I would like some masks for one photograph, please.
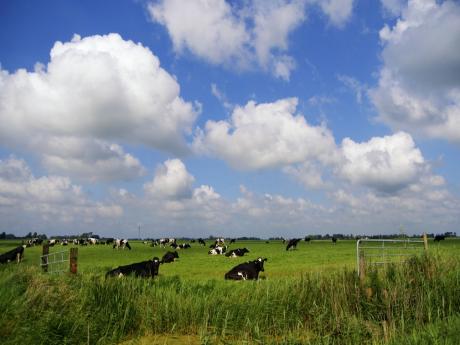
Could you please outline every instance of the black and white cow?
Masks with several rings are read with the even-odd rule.
[[[17,261],[18,263],[23,259],[24,255],[24,248],[23,246],[19,246],[7,252],[0,255],[0,263],[3,264],[13,261]]]
[[[114,241],[113,248],[114,250],[116,247],[117,251],[120,247],[122,249],[129,248],[127,249],[131,250],[131,247],[127,239],[121,239],[123,240],[117,239]]]
[[[236,242],[236,240],[235,239],[231,239],[229,243],[230,244],[232,244]]]
[[[239,257],[244,256],[245,253],[249,253],[249,250],[246,248],[239,248],[231,250],[225,254],[225,256],[230,257]]]
[[[136,277],[145,277],[143,278],[149,277],[153,278],[158,275],[160,263],[159,257],[155,257],[151,260],[150,260],[123,266],[120,266],[106,273],[106,278],[116,276],[120,277],[132,274]]]
[[[209,255],[221,255],[226,253],[227,247],[228,246],[216,246],[216,247],[212,249],[209,251],[208,252]]]
[[[181,244],[177,247],[180,249],[186,249],[191,248],[191,245],[188,243],[185,243]]]
[[[87,239],[87,243],[90,245],[96,245],[98,243],[98,239],[90,237],[88,238]]]
[[[55,246],[54,245],[59,243],[59,240],[57,239],[51,239],[48,241],[48,245],[51,247]]]
[[[202,246],[206,246],[206,242],[201,238],[199,238],[198,241],[198,243],[202,245]]]
[[[308,244],[311,240],[311,238],[307,236],[304,238],[305,243],[306,241]]]
[[[237,265],[225,274],[225,279],[238,280],[257,280],[259,276],[259,273],[264,271],[264,263],[268,259],[259,257],[258,259]]]
[[[292,249],[296,249],[298,242],[302,241],[300,240],[302,239],[291,239],[291,241],[290,239],[286,248],[286,252],[287,251],[292,248]]]
[[[178,253],[174,251],[175,252],[168,251],[167,253],[163,255],[161,262],[162,264],[165,263],[170,263],[176,261],[174,260],[179,258],[179,257]]]
[[[331,239],[333,244],[336,244],[337,242],[337,238],[336,237],[332,237],[332,239]]]

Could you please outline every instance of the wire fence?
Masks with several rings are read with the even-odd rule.
[[[42,255],[40,261],[40,265],[45,272],[58,274],[69,270],[70,258],[69,251],[63,251],[57,252]]]
[[[404,240],[382,239],[358,239],[356,248],[357,270],[359,276],[362,272],[365,265],[384,265],[392,263],[398,263],[403,261],[408,257],[423,253],[427,248],[427,244],[426,240],[418,240],[408,239]]]

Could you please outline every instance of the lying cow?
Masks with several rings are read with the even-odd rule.
[[[230,257],[240,257],[244,256],[245,253],[249,253],[249,250],[246,248],[236,248],[238,249],[230,250],[227,254],[226,252],[225,256]]]
[[[112,277],[116,276],[120,277],[132,274],[136,277],[149,277],[154,278],[154,276],[158,275],[160,263],[159,257],[155,257],[151,260],[150,260],[123,266],[120,266],[106,273],[106,277]]]
[[[301,239],[291,239],[291,241],[290,239],[286,248],[286,252],[287,251],[292,248],[292,249],[296,249],[298,242],[300,242]]]
[[[161,263],[170,263],[176,261],[174,260],[179,258],[179,257],[178,253],[174,251],[175,252],[168,251],[162,258]]]
[[[24,248],[23,246],[19,246],[1,255],[0,256],[0,263],[2,264],[17,260],[18,263],[23,259],[24,255]]]
[[[264,263],[268,259],[259,257],[258,259],[237,265],[225,274],[225,279],[238,280],[257,280],[259,276],[259,273],[264,271]]]
[[[191,245],[187,243],[185,243],[178,245],[178,248],[181,249],[186,249],[191,248]]]
[[[227,250],[227,246],[216,246],[216,247],[212,249],[207,253],[210,255],[220,255],[225,254],[226,250]]]

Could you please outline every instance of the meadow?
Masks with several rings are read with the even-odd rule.
[[[208,248],[193,244],[191,249],[179,251],[180,259],[174,263],[161,265],[159,277],[152,280],[127,277],[120,279],[104,279],[104,273],[116,266],[162,256],[168,249],[147,246],[139,242],[131,242],[132,250],[113,250],[109,245],[79,247],[78,274],[74,276],[69,274],[53,275],[42,273],[38,266],[41,247],[26,248],[24,262],[0,266],[0,335],[3,344],[178,344],[182,343],[197,344],[443,344],[458,344],[460,329],[460,241],[453,239],[439,243],[430,242],[429,254],[410,258],[405,264],[391,265],[384,270],[369,270],[365,280],[361,282],[356,273],[356,241],[339,241],[335,246],[329,241],[300,242],[296,251],[286,252],[282,241],[239,241],[231,248],[246,247],[251,251],[248,256],[235,259],[207,254]],[[259,281],[234,282],[223,280],[224,274],[238,263],[259,257],[269,258]],[[19,244],[13,241],[2,241],[0,245],[0,253]],[[51,251],[60,251],[66,247],[54,246]]]

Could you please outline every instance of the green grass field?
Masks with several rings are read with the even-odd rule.
[[[356,241],[340,241],[335,245],[328,241],[300,242],[296,251],[286,252],[282,242],[248,241],[235,243],[231,248],[246,247],[252,252],[246,257],[235,259],[207,254],[208,249],[195,244],[191,249],[179,251],[180,258],[177,262],[161,265],[159,278],[152,279],[139,279],[132,277],[105,279],[104,274],[116,266],[163,256],[167,249],[149,247],[139,242],[131,242],[132,250],[114,250],[109,246],[79,247],[78,275],[42,273],[39,267],[40,247],[26,248],[24,262],[0,265],[0,340],[4,344],[212,344],[458,344],[460,329],[460,241],[452,239],[437,244],[430,241],[429,254],[410,258],[403,264],[390,266],[384,270],[369,270],[363,282],[356,276]],[[222,276],[238,262],[254,259],[260,256],[267,257],[268,261],[259,281],[225,281]],[[0,242],[0,252],[4,252],[20,243],[12,241]],[[70,247],[54,246],[51,251],[61,251]]]
[[[180,258],[175,263],[165,264],[160,267],[160,276],[179,276],[183,279],[191,279],[201,281],[209,279],[223,279],[224,274],[238,263],[262,257],[269,258],[265,265],[265,273],[260,274],[268,279],[283,279],[287,277],[298,277],[307,272],[328,272],[345,268],[356,269],[356,241],[350,240],[339,241],[335,246],[329,241],[321,240],[308,243],[301,241],[295,250],[287,252],[285,249],[286,245],[279,241],[271,241],[267,244],[263,241],[239,241],[233,244],[230,249],[247,247],[251,252],[240,258],[230,258],[223,256],[212,256],[207,254],[209,250],[208,246],[204,247],[197,244],[192,244],[192,248],[178,251]],[[114,250],[110,245],[84,246],[79,246],[78,271],[82,274],[102,274],[118,266],[150,259],[155,256],[160,258],[171,248],[152,247],[145,245],[140,241],[130,241],[133,250]],[[429,242],[429,250],[439,255],[448,257],[455,256],[460,257],[460,240],[451,239],[440,243]],[[25,258],[22,265],[38,266],[42,248],[38,246],[25,249]],[[0,252],[4,252],[20,244],[20,241],[1,241],[0,246]],[[70,246],[64,247],[60,245],[50,248],[50,253],[68,250]],[[208,240],[206,244],[212,244]]]

